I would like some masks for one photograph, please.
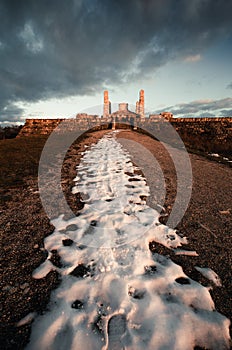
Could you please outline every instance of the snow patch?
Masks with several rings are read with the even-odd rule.
[[[23,318],[16,324],[16,327],[20,327],[28,324],[32,322],[34,319],[36,315],[36,313],[34,312],[32,312],[28,314]]]
[[[208,268],[203,268],[196,266],[195,265],[195,269],[199,272],[205,277],[214,283],[215,285],[219,287],[222,286],[220,278],[212,269]]]
[[[195,251],[191,251],[180,249],[176,249],[175,251],[175,255],[179,255],[194,256],[199,256],[199,254]]]
[[[175,249],[188,242],[185,237],[180,237],[175,230],[159,223],[159,213],[145,204],[144,197],[149,195],[149,189],[143,176],[136,174],[136,169],[131,162],[129,155],[116,140],[112,134],[105,136],[94,145],[86,150],[77,169],[74,192],[81,192],[86,199],[79,216],[66,221],[62,215],[51,222],[56,228],[51,235],[45,238],[45,247],[49,252],[47,260],[32,274],[36,278],[43,278],[52,268],[61,274],[61,283],[57,289],[52,292],[48,312],[36,317],[33,324],[31,337],[27,349],[129,349],[133,350],[150,349],[192,349],[197,346],[215,349],[229,348],[229,320],[215,310],[214,303],[207,288],[189,278],[183,271],[182,267],[176,264],[169,258],[149,251],[149,243],[153,242],[161,244],[170,249]],[[60,258],[61,267],[54,266],[49,259],[54,249]]]

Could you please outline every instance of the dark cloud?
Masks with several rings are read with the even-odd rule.
[[[70,95],[76,95],[93,94],[97,91],[101,90],[109,84],[113,85],[123,81],[138,79],[141,73],[145,75],[174,58],[190,56],[205,49],[215,41],[225,36],[231,32],[232,26],[231,16],[232,10],[232,2],[225,0],[218,1],[212,0],[199,1],[169,0],[136,0],[132,1],[118,0],[72,0],[68,1],[54,0],[1,0],[0,5],[0,87],[1,91],[0,100],[0,116],[4,118],[4,109],[19,101],[31,102],[52,97],[62,97]]]
[[[232,98],[223,98],[225,99],[213,100],[203,100],[193,101],[189,103],[184,103],[166,107],[158,112],[159,113],[165,110],[172,112],[175,116],[198,116],[207,117],[222,116],[226,117],[227,116],[231,116],[232,100]],[[227,114],[230,113],[230,115]]]
[[[232,81],[231,83],[227,85],[227,89],[232,89]]]
[[[226,117],[232,117],[232,108],[227,110],[225,109],[226,110],[221,110],[220,113],[221,116]]]
[[[204,113],[200,113],[200,116],[204,118],[210,118],[215,117],[215,114],[208,112],[202,112]]]
[[[22,124],[22,119],[21,117],[24,111],[23,109],[15,105],[13,104],[15,103],[11,103],[3,107],[0,116],[0,125],[4,122],[11,123],[20,122],[20,120]]]

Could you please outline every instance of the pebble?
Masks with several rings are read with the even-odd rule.
[[[3,287],[2,290],[5,291],[9,291],[12,287],[9,285],[7,285]]]
[[[30,290],[29,286],[28,288],[26,288],[23,292],[23,294],[27,294]]]
[[[29,283],[25,282],[24,284],[20,285],[21,290],[22,289],[27,289],[25,288],[29,287]]]

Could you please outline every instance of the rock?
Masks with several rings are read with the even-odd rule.
[[[180,284],[183,285],[191,284],[191,283],[190,279],[183,277],[178,277],[180,278],[176,278],[175,281]]]
[[[82,301],[78,300],[77,300],[73,302],[71,306],[72,308],[77,309],[83,309],[83,305],[84,305]]]
[[[84,265],[85,264],[79,264],[78,266],[74,268],[75,269],[71,271],[70,275],[72,275],[76,277],[83,277],[81,278],[88,276],[90,272],[90,268],[89,267]]]
[[[63,239],[62,242],[64,246],[71,246],[73,244],[73,240],[71,239]]]

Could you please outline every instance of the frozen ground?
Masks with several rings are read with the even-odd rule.
[[[72,191],[81,192],[86,204],[77,217],[68,221],[60,217],[53,221],[55,231],[45,239],[45,247],[49,252],[48,259],[34,271],[34,278],[42,278],[51,270],[56,270],[60,273],[62,281],[59,287],[53,291],[48,311],[39,316],[31,314],[19,322],[28,322],[35,317],[28,349],[166,349],[193,349],[196,345],[210,349],[229,349],[229,320],[215,311],[213,301],[207,288],[192,280],[185,275],[181,267],[162,255],[150,253],[149,241],[160,243],[180,254],[185,254],[184,248],[178,249],[182,244],[187,243],[186,239],[177,235],[175,231],[158,222],[159,213],[147,206],[145,200],[149,193],[149,189],[144,178],[136,172],[129,155],[116,140],[113,134],[106,136],[84,153],[82,160],[77,169],[76,185]],[[220,279],[211,271],[196,267],[199,271],[220,285]],[[57,263],[53,264],[49,259],[56,251]]]

